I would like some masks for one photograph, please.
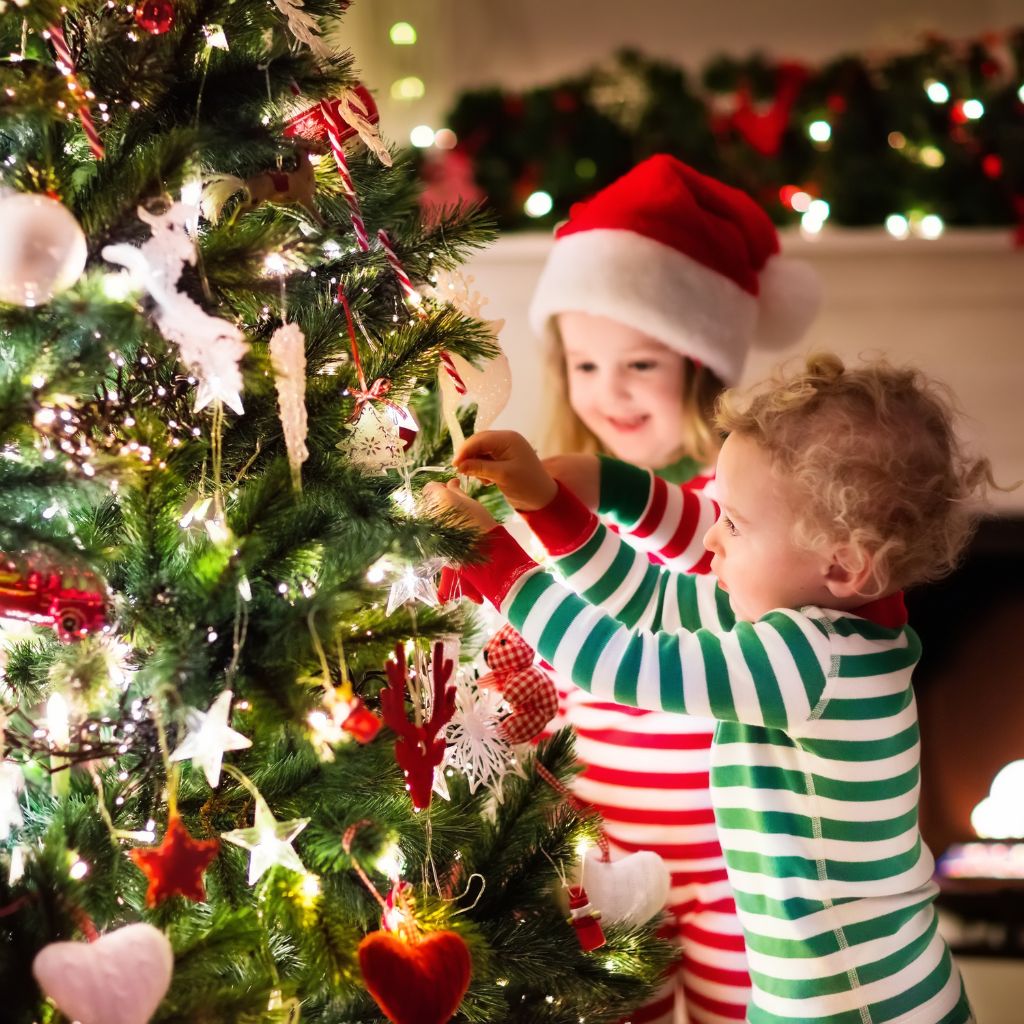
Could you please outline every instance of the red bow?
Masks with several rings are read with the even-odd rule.
[[[390,408],[400,412],[400,407],[386,398],[391,389],[392,383],[389,379],[381,377],[376,379],[366,388],[352,388],[349,393],[355,400],[355,406],[350,418],[351,423],[359,420],[367,404],[372,401],[379,401]]]

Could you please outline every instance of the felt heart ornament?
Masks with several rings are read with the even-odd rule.
[[[614,861],[604,861],[597,850],[591,849],[586,852],[583,866],[582,881],[593,907],[600,911],[604,923],[621,923],[642,924],[664,908],[669,892],[671,879],[669,870],[660,856],[652,851],[640,851]]]
[[[33,960],[33,973],[42,990],[68,1019],[85,1024],[147,1024],[166,993],[172,977],[174,958],[170,943],[163,932],[148,924],[136,923],[106,934],[94,942],[55,942],[44,947]]]
[[[471,962],[468,948],[460,936],[450,931],[438,931],[426,934],[419,941],[409,942],[390,932],[376,931],[367,935],[360,944],[358,952],[361,971],[366,987],[389,1020],[396,1024],[446,1024],[456,1012],[468,987],[471,974]]]

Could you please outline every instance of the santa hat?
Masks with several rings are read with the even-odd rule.
[[[553,336],[555,315],[573,310],[608,317],[636,328],[707,367],[728,385],[738,382],[750,344],[781,347],[799,339],[814,318],[820,301],[817,275],[806,263],[781,256],[777,233],[767,214],[745,193],[698,172],[670,155],[653,155],[588,200],[572,205],[568,221],[561,225],[531,302],[530,321],[538,335]]]

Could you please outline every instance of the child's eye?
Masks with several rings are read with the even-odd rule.
[[[657,368],[658,364],[655,360],[638,360],[630,363],[628,368],[642,372],[652,370]]]
[[[729,517],[722,515],[722,521],[731,536],[737,536],[737,531],[735,525]]]
[[[590,373],[595,371],[597,367],[593,362],[581,362],[574,365],[573,370],[580,373]]]

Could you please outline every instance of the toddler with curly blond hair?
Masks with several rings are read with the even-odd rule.
[[[992,482],[988,461],[967,456],[956,435],[951,400],[920,372],[877,362],[848,370],[834,355],[812,356],[798,373],[777,377],[746,398],[726,392],[716,418],[725,438],[718,463],[716,508],[701,492],[667,489],[646,471],[590,455],[559,461],[557,482],[520,435],[498,432],[476,435],[457,455],[459,471],[497,484],[548,548],[554,571],[535,564],[485,510],[452,486],[431,485],[434,499],[485,531],[486,562],[461,569],[467,584],[491,600],[541,656],[581,687],[620,704],[717,718],[710,785],[717,825],[746,941],[753,989],[747,1020],[754,1024],[967,1024],[972,1016],[959,974],[935,923],[933,860],[918,831],[919,735],[911,675],[921,648],[904,612],[902,589],[949,572],[970,535],[984,487]],[[621,525],[659,545],[714,518],[703,542],[713,556],[710,576],[676,574],[629,547],[588,509],[609,489],[630,491],[634,517]]]

